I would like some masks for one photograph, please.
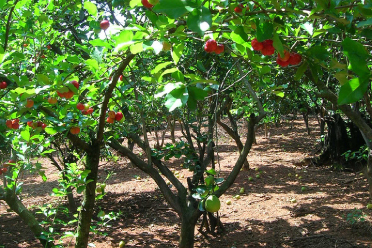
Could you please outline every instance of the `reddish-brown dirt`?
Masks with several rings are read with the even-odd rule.
[[[325,166],[317,167],[305,159],[313,156],[317,149],[318,129],[316,121],[311,122],[312,134],[308,137],[302,120],[294,122],[294,129],[286,121],[278,127],[270,127],[270,138],[265,138],[262,130],[258,130],[257,143],[253,147],[248,158],[252,170],[241,172],[233,186],[220,198],[222,205],[219,214],[225,229],[225,234],[215,237],[211,236],[205,237],[196,230],[195,247],[318,247],[372,247],[371,210],[367,210],[368,196],[366,179],[358,172],[336,172]],[[107,235],[91,234],[90,242],[97,247],[118,247],[118,243],[122,240],[126,242],[126,247],[177,247],[180,230],[180,222],[178,217],[165,201],[153,180],[131,165],[127,159],[122,158],[115,162],[102,162],[100,172],[100,183],[104,180],[109,172],[114,173],[107,181],[106,196],[97,202],[96,214],[102,209],[107,214],[112,211],[121,214],[117,219],[108,222],[108,226],[95,229]],[[5,203],[0,201],[0,247],[42,247],[17,215],[7,210]],[[56,170],[43,160],[49,179],[45,184],[38,175],[23,175],[24,189],[21,197],[27,208],[34,209],[36,205],[57,202],[58,198],[50,196],[51,189],[57,186]],[[222,178],[231,170],[238,156],[236,145],[224,132],[220,131],[221,136],[218,142],[219,167]],[[170,162],[169,167],[178,172],[183,183],[190,172],[180,167],[180,162]],[[71,238],[63,240],[66,247]],[[226,204],[227,199],[232,201],[231,205]],[[245,193],[238,192],[244,187]],[[366,221],[360,221],[359,217],[363,217]],[[247,179],[253,176],[253,182]],[[239,194],[241,199],[234,198]],[[93,225],[98,226],[95,219]],[[260,173],[260,178],[255,177]],[[355,217],[350,216],[355,212]]]

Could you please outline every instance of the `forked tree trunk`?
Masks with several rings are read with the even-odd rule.
[[[88,244],[89,233],[90,229],[91,221],[93,214],[94,207],[95,201],[95,191],[97,182],[97,178],[99,161],[100,151],[99,144],[93,144],[90,151],[87,153],[86,162],[86,170],[91,170],[87,177],[87,180],[93,180],[87,184],[84,193],[84,198],[81,206],[81,210],[79,215],[79,219],[77,233],[77,238],[75,248],[86,248]]]

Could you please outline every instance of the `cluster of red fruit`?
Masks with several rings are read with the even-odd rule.
[[[123,118],[123,114],[120,112],[116,112],[115,114],[115,111],[109,111],[108,114],[107,120],[106,118],[107,123],[114,123],[115,119],[117,121],[119,121]]]
[[[6,126],[11,129],[19,129],[19,119],[17,118],[12,120],[7,120],[6,122]]]
[[[255,38],[251,41],[252,48],[257,51],[261,51],[262,55],[268,56],[272,55],[275,53],[275,49],[273,46],[273,41],[270,39],[260,42]],[[300,54],[296,53],[289,53],[286,49],[284,52],[284,57],[281,57],[279,53],[276,61],[280,66],[285,67],[289,65],[297,65],[301,62],[302,58]]]
[[[88,115],[92,114],[94,110],[93,109],[92,107],[89,107],[89,105],[85,105],[82,103],[78,103],[76,106],[77,109],[81,111],[83,115]]]
[[[205,44],[204,49],[207,53],[210,53],[215,52],[217,54],[221,54],[224,50],[224,45],[222,44],[217,44],[217,42],[213,39],[208,39]]]
[[[0,82],[0,89],[4,89],[7,88],[7,83],[3,81],[4,82]]]
[[[25,107],[28,108],[32,108],[34,104],[34,101],[31,99],[27,99],[26,102]]]
[[[47,126],[47,124],[46,124],[41,121],[34,122],[32,121],[28,121],[27,124],[28,126],[34,129],[39,128],[37,127],[42,127],[40,128],[45,129]]]
[[[17,162],[11,159],[7,161],[9,162],[7,163],[6,163],[2,166],[4,167],[0,169],[0,175],[5,174],[8,170],[7,166],[8,167],[11,166]]]
[[[68,99],[72,98],[74,94],[72,90],[68,90],[70,91],[64,92],[63,93],[58,91],[57,92],[58,96],[62,97],[60,98],[64,98]],[[74,80],[69,83],[73,85],[78,89],[79,89],[79,83],[76,81]]]

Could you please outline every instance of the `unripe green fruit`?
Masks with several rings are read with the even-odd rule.
[[[210,195],[205,201],[205,209],[209,212],[217,212],[220,208],[220,201],[218,197],[214,195]]]

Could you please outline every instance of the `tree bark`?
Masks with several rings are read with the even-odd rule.
[[[192,209],[188,208],[187,210],[183,212],[183,216],[181,216],[181,233],[179,243],[179,247],[182,248],[194,248],[194,244],[195,226],[199,217],[197,209]]]
[[[367,167],[367,178],[369,185],[369,198],[372,199],[372,150],[370,147],[369,152]]]
[[[84,198],[81,207],[79,218],[77,233],[77,238],[75,248],[86,248],[88,244],[89,234],[91,222],[92,217],[95,203],[95,192],[97,180],[98,169],[100,153],[100,149],[99,144],[93,144],[90,151],[87,153],[86,162],[86,170],[91,170],[87,177],[87,181],[92,180],[91,182],[87,183],[86,188],[84,192]]]
[[[52,241],[48,241],[44,235],[43,237],[43,233],[46,232],[42,226],[39,223],[34,216],[23,204],[17,197],[12,189],[7,189],[6,192],[5,196],[5,200],[9,207],[18,214],[21,218],[29,227],[35,236],[36,237],[40,240],[41,244],[46,248],[50,247],[54,247],[54,243]]]

